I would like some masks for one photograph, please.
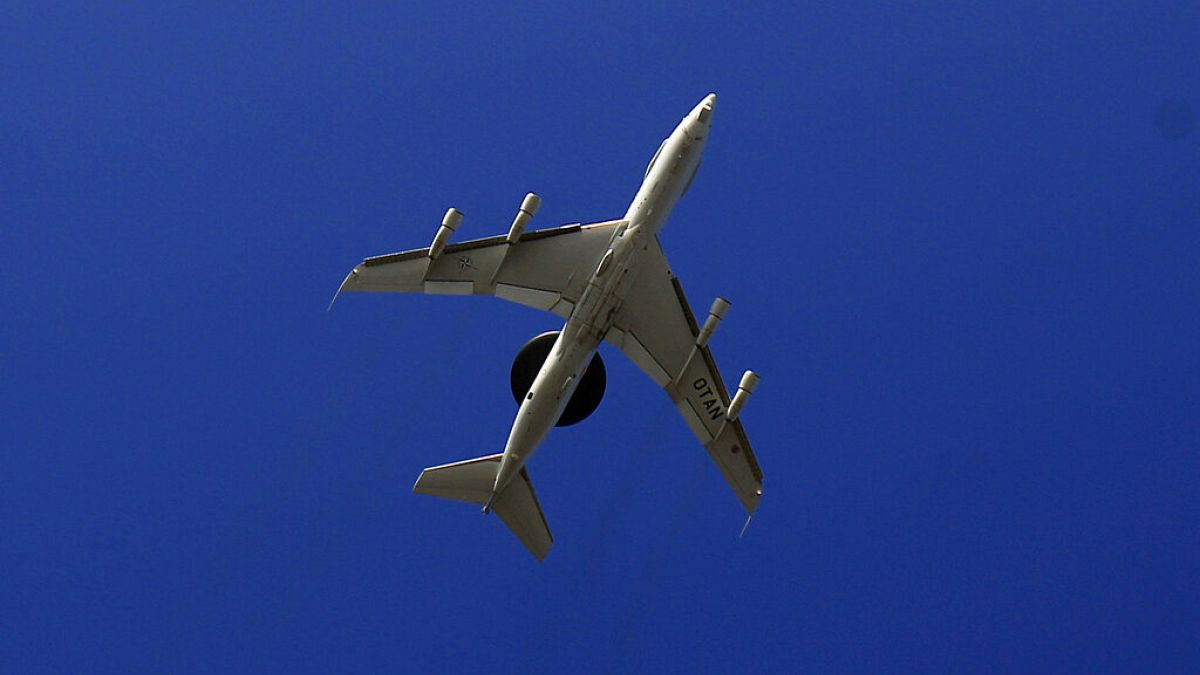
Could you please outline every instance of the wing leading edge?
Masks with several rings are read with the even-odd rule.
[[[626,297],[625,303],[606,339],[621,350],[668,394],[694,434],[708,452],[748,513],[753,514],[761,497],[763,476],[740,420],[729,420],[727,416],[731,399],[708,346],[696,346],[700,330],[677,278],[672,274],[660,246],[656,244],[643,254],[645,262]]]

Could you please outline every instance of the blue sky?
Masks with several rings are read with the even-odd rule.
[[[850,2],[833,6],[609,3],[498,5],[271,3],[6,5],[0,33],[0,531],[0,671],[25,672],[1034,671],[1194,671],[1200,660],[1200,315],[1200,135],[1194,130],[1200,97],[1200,8],[1186,2],[1052,8],[1043,3],[922,3],[911,7]],[[728,382],[750,367],[764,376],[743,417],[765,473],[765,498],[745,539],[738,503],[660,391],[618,353],[607,349],[608,395],[590,420],[554,433],[529,467],[557,543],[546,563],[537,565],[502,526],[471,507],[410,494],[421,467],[501,451],[514,412],[507,372],[518,347],[559,320],[497,299],[350,295],[323,311],[344,273],[365,256],[427,245],[448,205],[466,213],[459,239],[502,233],[527,190],[544,197],[535,228],[622,215],[659,140],[709,90],[721,96],[703,168],[662,235],[673,268],[699,310],[720,294],[734,306],[711,345]]]

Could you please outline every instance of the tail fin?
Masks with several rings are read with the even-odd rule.
[[[424,469],[412,490],[417,493],[478,504],[486,504],[492,497],[492,489],[502,456],[498,454]],[[552,537],[526,470],[523,468],[493,502],[492,509],[535,557],[540,561],[544,559],[553,543]]]

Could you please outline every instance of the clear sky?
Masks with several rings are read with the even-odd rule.
[[[8,3],[0,20],[0,672],[748,672],[1193,671],[1200,665],[1200,137],[1200,6],[1196,3],[985,3],[672,4],[328,3]],[[702,169],[662,235],[671,264],[699,312],[718,294],[734,303],[712,346],[727,382],[753,367],[764,380],[742,416],[766,476],[763,503],[744,540],[740,506],[661,392],[617,352],[605,347],[609,392],[590,420],[553,433],[529,467],[557,543],[538,565],[501,524],[473,507],[410,494],[422,467],[501,451],[514,413],[507,372],[520,345],[561,320],[494,299],[351,294],[323,311],[343,275],[363,257],[427,245],[447,206],[465,212],[458,240],[503,233],[527,190],[545,199],[533,227],[604,220],[623,214],[660,139],[710,90],[720,97]]]

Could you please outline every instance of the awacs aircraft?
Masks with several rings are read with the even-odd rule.
[[[463,214],[449,208],[429,248],[368,258],[351,270],[338,291],[402,292],[457,295],[485,294],[548,311],[566,319],[563,330],[536,336],[521,349],[513,364],[511,386],[519,408],[503,453],[424,469],[414,487],[414,492],[482,505],[483,513],[494,511],[538,560],[545,559],[553,540],[525,466],[553,427],[573,424],[588,416],[598,405],[605,389],[605,370],[597,349],[602,340],[614,345],[665,390],[751,516],[762,494],[762,474],[738,417],[759,378],[749,370],[731,400],[707,344],[730,304],[717,297],[702,328],[697,323],[657,237],[677,201],[687,192],[698,169],[713,119],[716,96],[710,94],[697,105],[661,144],[648,165],[643,182],[624,216],[618,220],[525,232],[541,201],[535,194],[527,194],[507,234],[458,244],[447,244]]]

